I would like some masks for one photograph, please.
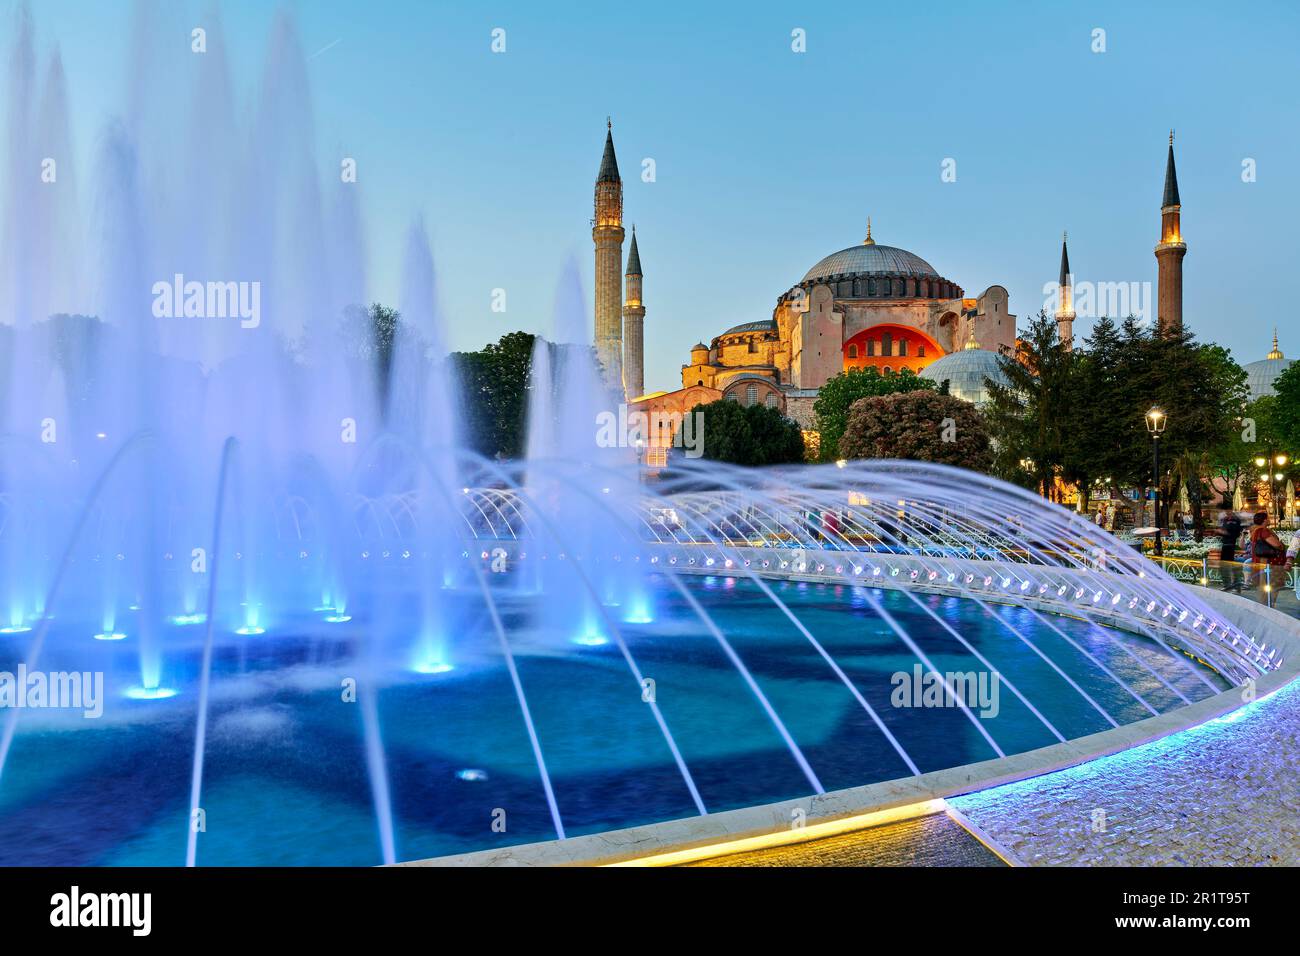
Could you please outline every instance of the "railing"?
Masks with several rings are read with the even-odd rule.
[[[1207,557],[1196,559],[1146,554],[1148,558],[1162,567],[1171,577],[1183,583],[1224,590],[1233,590],[1249,599],[1300,616],[1300,569],[1285,570],[1282,566],[1261,562],[1225,562]]]

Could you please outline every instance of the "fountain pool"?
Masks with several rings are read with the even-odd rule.
[[[277,619],[265,634],[223,638],[213,657],[198,860],[201,865],[364,865],[383,862],[367,767],[364,723],[356,705],[345,701],[344,683],[362,672],[354,649],[367,630],[375,594],[353,600],[351,622],[330,624],[313,611]],[[1059,635],[1025,608],[929,594],[918,607],[903,593],[850,585],[771,581],[773,590],[826,649],[923,773],[997,756],[958,708],[893,707],[891,674],[911,673],[918,659],[884,621],[876,604],[904,628],[942,672],[984,669],[927,611],[954,627],[1041,711],[1037,717],[1004,685],[997,715],[979,719],[1006,754],[1055,743],[1044,719],[1069,739],[1111,726],[1064,677],[1072,679],[1120,724],[1149,717],[1150,711],[1064,638],[1074,639],[1160,712],[1215,693],[1179,662],[1140,637],[1074,618],[1053,617]],[[0,790],[0,865],[180,864],[184,862],[202,629],[175,626],[163,682],[185,690],[169,700],[139,701],[124,696],[138,678],[131,640],[97,645],[71,614],[54,622],[46,668],[101,670],[106,676],[104,717],[94,722],[58,711],[27,712],[12,748]],[[486,615],[468,608],[453,669],[427,674],[397,667],[383,674],[377,701],[397,857],[410,860],[556,837],[524,725]],[[614,644],[584,644],[537,627],[533,597],[502,595],[500,606],[567,835],[574,835],[683,817],[698,811],[649,708]],[[709,812],[802,796],[810,784],[735,668],[675,589],[654,577],[648,591],[655,621],[621,627]],[[910,769],[835,673],[754,583],[742,577],[699,575],[689,588],[730,641],[827,791],[906,775]],[[1008,629],[1005,621],[1026,634],[1066,672],[1059,675]],[[12,640],[0,646],[4,671],[18,667]]]

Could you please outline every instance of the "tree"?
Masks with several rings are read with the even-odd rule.
[[[1138,487],[1143,498],[1153,481],[1152,441],[1146,426],[1146,412],[1155,405],[1167,414],[1168,427],[1160,440],[1162,523],[1176,489],[1170,474],[1175,464],[1196,495],[1202,483],[1192,479],[1196,468],[1208,477],[1211,462],[1224,458],[1239,426],[1245,394],[1245,373],[1220,346],[1198,343],[1188,330],[1157,331],[1131,316],[1120,323],[1105,317],[1097,322],[1083,348],[1069,353],[1056,340],[1054,323],[1042,312],[1022,338],[1016,355],[1003,355],[1002,368],[1009,385],[991,387],[992,402],[986,412],[998,445],[995,472],[1006,477],[1029,473],[1040,490],[1048,488],[1055,473],[1086,490],[1094,479],[1106,480],[1117,498],[1125,487]]]
[[[1078,431],[1076,416],[1079,386],[1076,356],[1060,344],[1056,322],[1041,310],[1013,349],[1004,348],[998,362],[1004,382],[986,381],[990,400],[985,412],[989,431],[997,437],[992,466],[996,475],[1023,484],[1028,480],[1045,497],[1049,495],[1058,475],[1085,485],[1090,478],[1087,460],[1070,443]]]
[[[1300,362],[1292,364],[1277,377],[1273,386],[1276,397],[1274,424],[1279,443],[1285,446],[1292,455],[1300,454]]]
[[[910,392],[859,399],[850,409],[847,426],[840,442],[841,456],[848,458],[898,458],[943,463],[985,472],[992,464],[989,435],[982,417],[973,404],[929,390],[922,389]]]
[[[400,312],[376,302],[367,307],[356,305],[345,308],[341,331],[346,353],[369,366],[377,393],[376,397],[381,409],[386,409],[393,366],[394,348],[401,323]]]
[[[702,454],[704,458],[750,466],[802,462],[804,455],[802,432],[798,424],[784,417],[777,409],[758,404],[745,406],[734,400],[724,399],[710,403],[695,405],[690,414],[703,413],[702,426],[703,441]]]
[[[535,336],[520,330],[502,336],[496,343],[489,343],[481,351],[453,353],[448,360],[463,398],[464,440],[469,447],[488,457],[521,458],[526,451],[527,431],[526,420],[531,389],[531,370]]]
[[[861,398],[936,388],[934,383],[918,376],[909,369],[905,369],[896,374],[883,375],[873,367],[844,370],[826,382],[822,387],[814,404],[817,430],[820,436],[820,459],[825,462],[840,459],[839,443],[846,427],[850,407]]]

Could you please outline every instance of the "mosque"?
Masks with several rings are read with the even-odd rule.
[[[814,427],[813,404],[822,385],[842,371],[870,367],[886,375],[906,369],[947,386],[951,394],[979,405],[988,401],[987,380],[1001,380],[999,354],[1015,351],[1018,331],[1005,286],[993,283],[974,297],[915,252],[876,241],[869,218],[863,241],[828,254],[778,297],[770,317],[741,323],[691,347],[678,390],[644,393],[644,278],[635,233],[623,268],[622,185],[609,124],[595,189],[593,239],[595,246],[595,343],[609,388],[623,395],[631,410],[662,415],[683,414],[698,404],[724,399],[776,408],[810,432]],[[1188,248],[1181,234],[1181,209],[1171,132],[1162,198],[1160,239],[1154,250],[1158,265],[1157,321],[1161,330],[1182,326],[1182,261]],[[1066,241],[1062,241],[1056,317],[1059,339],[1068,349],[1073,344],[1073,283]],[[1275,345],[1265,361],[1248,364],[1252,395],[1269,393],[1273,381],[1288,364]]]

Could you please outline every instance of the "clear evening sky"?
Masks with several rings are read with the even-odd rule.
[[[625,218],[636,223],[645,278],[646,388],[674,388],[689,346],[739,322],[769,318],[776,298],[822,256],[861,240],[869,214],[877,241],[915,251],[973,296],[994,282],[1005,285],[1022,321],[1044,305],[1042,289],[1057,273],[1061,232],[1068,229],[1076,282],[1153,281],[1168,130],[1174,127],[1186,242],[1184,318],[1198,335],[1229,347],[1241,363],[1264,357],[1275,323],[1288,357],[1300,357],[1300,331],[1284,312],[1296,267],[1297,47],[1300,6],[1292,2],[940,3],[441,3],[430,0],[302,0],[291,4],[312,84],[321,176],[337,175],[339,156],[357,158],[367,234],[371,299],[395,302],[404,233],[413,215],[422,212],[432,235],[440,298],[453,348],[476,348],[513,328],[549,332],[556,289],[567,262],[579,263],[590,313],[592,189],[609,114],[625,183]],[[41,65],[57,42],[66,68],[80,176],[105,120],[124,111],[135,5],[131,0],[31,0]],[[268,0],[226,0],[218,5],[241,102],[255,96],[276,5]],[[210,3],[153,2],[163,34],[188,47],[190,27],[211,21]],[[0,39],[6,52],[12,41],[12,9],[5,9]],[[806,30],[807,53],[791,52],[791,30]],[[658,181],[641,182],[641,161],[654,158]],[[941,182],[943,159],[956,159],[957,182]],[[491,52],[491,31],[506,30],[506,53]],[[495,288],[508,290],[505,314],[490,309]],[[1257,182],[1242,182],[1242,161],[1257,163]],[[1106,53],[1093,53],[1095,28],[1105,29]]]

